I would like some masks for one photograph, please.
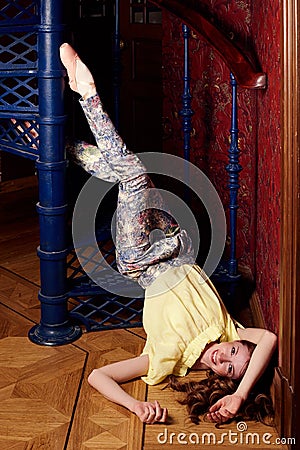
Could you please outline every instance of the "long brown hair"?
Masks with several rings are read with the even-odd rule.
[[[204,421],[207,413],[211,406],[224,396],[233,394],[237,390],[240,380],[233,380],[229,378],[220,376],[212,371],[207,371],[207,378],[200,381],[191,381],[185,382],[179,381],[173,374],[170,377],[168,386],[174,390],[185,394],[183,399],[178,400],[180,404],[186,405],[190,420],[195,424],[199,424],[201,420],[200,418],[202,415]],[[242,406],[237,417],[231,420],[252,420],[259,421],[267,425],[273,425],[274,412],[271,398],[266,389],[261,390],[261,387],[269,384],[264,381],[257,384],[256,388],[250,394]],[[240,341],[249,348],[250,356],[255,346],[255,345],[247,341]]]

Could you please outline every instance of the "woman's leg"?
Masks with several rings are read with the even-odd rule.
[[[98,147],[101,153],[98,157],[105,160],[109,166],[118,177],[120,181],[137,176],[147,171],[137,156],[130,152],[116,131],[115,128],[108,115],[103,109],[100,98],[97,94],[94,82],[92,75],[87,67],[81,60],[75,51],[69,44],[65,43],[60,46],[60,55],[62,63],[67,70],[70,88],[81,95],[80,102],[96,141]]]
[[[83,141],[75,141],[74,143],[67,141],[65,146],[69,159],[73,161],[76,164],[80,166],[87,172],[97,178],[110,182],[115,183],[119,181],[118,177],[113,171],[103,156],[99,151],[99,148],[93,145],[87,143]]]
[[[178,265],[188,262],[193,262],[193,254],[191,242],[185,231],[180,231],[179,225],[168,211],[159,192],[155,187],[147,174],[146,169],[138,157],[129,150],[118,134],[108,115],[103,109],[99,96],[97,95],[85,100],[79,100],[97,142],[99,154],[104,158],[113,173],[120,178],[116,223],[116,251],[118,270],[124,275],[136,280],[144,287],[152,283],[157,276],[172,265]]]
[[[109,171],[120,180],[116,227],[116,249],[118,266],[121,273],[138,280],[144,288],[151,283],[159,273],[163,272],[171,265],[177,265],[187,262],[191,262],[192,253],[191,242],[185,231],[180,232],[178,224],[166,210],[159,192],[155,189],[153,184],[146,172],[146,169],[138,157],[128,150],[102,106],[100,99],[94,88],[90,88],[87,95],[83,95],[86,82],[79,82],[76,78],[77,71],[73,72],[72,87],[82,84],[81,93],[83,97],[80,102],[98,146],[98,162],[93,150],[85,145],[78,149],[81,154],[76,156],[81,162],[87,159],[91,162],[85,166],[93,170],[95,166],[101,168],[98,173],[105,171],[105,162]],[[74,52],[76,65],[69,59],[68,63],[69,67],[81,67],[82,63]],[[81,72],[87,74],[86,78],[91,86],[91,75],[85,66]],[[93,153],[93,158],[84,156],[85,151]]]
[[[141,286],[145,288],[151,284],[159,274],[164,272],[172,265],[180,265],[194,262],[192,245],[191,240],[184,230],[180,231],[179,225],[166,208],[159,192],[155,188],[148,175],[144,174],[136,178],[129,180],[120,183],[117,212],[116,237],[116,247],[118,270],[124,275],[137,280]]]
[[[99,96],[97,95],[85,100],[79,100],[94,135],[100,152],[111,167],[114,173],[120,178],[116,227],[116,248],[118,265],[120,272],[134,278],[139,277],[152,265],[175,258],[179,255],[182,244],[178,238],[180,231],[178,224],[168,211],[159,192],[155,187],[147,174],[146,169],[138,157],[129,150],[117,132],[108,115],[103,109]]]
[[[147,172],[145,167],[137,156],[129,150],[116,130],[109,116],[103,108],[99,95],[95,93],[95,95],[86,99],[87,100],[81,99],[80,103],[84,112],[101,154],[113,171],[118,177],[120,181],[131,179]]]

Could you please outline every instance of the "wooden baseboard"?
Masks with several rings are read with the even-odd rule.
[[[253,322],[254,327],[261,328],[266,328],[266,324],[262,310],[260,301],[259,296],[256,290],[255,289],[251,296],[249,302],[249,306],[251,311]],[[254,283],[253,279],[253,275],[251,269],[247,266],[246,266],[239,264],[239,271],[244,279],[248,280],[252,283]]]
[[[279,367],[276,367],[274,377],[272,385],[272,393],[271,391],[273,403],[275,406],[275,425],[279,433],[282,429],[283,406],[284,406],[282,401],[283,381],[283,377]],[[274,399],[276,399],[276,402],[274,402]]]
[[[261,306],[261,303],[257,291],[255,290],[252,295],[249,302],[250,307],[253,319],[254,326],[258,328],[266,328],[266,325],[264,317]]]
[[[294,437],[292,430],[292,418],[295,413],[295,403],[294,394],[292,388],[289,383],[287,378],[284,375],[280,367],[276,367],[274,377],[272,385],[272,399],[275,406],[275,426],[278,432],[279,436],[285,436]],[[287,445],[288,450],[294,449],[298,448],[295,443],[291,443]],[[274,403],[274,397],[276,400]]]

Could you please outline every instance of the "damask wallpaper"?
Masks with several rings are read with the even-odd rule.
[[[240,47],[267,73],[268,85],[264,91],[255,91],[238,89],[238,106],[240,162],[243,168],[240,175],[237,245],[237,255],[240,264],[251,270],[261,302],[267,326],[278,332],[279,312],[279,270],[280,164],[280,90],[279,41],[280,37],[279,0],[202,0],[197,6]],[[229,70],[219,55],[202,37],[192,32],[190,42],[190,60],[192,107],[194,114],[192,118],[191,161],[206,173],[215,186],[226,209],[229,201],[227,173],[225,169],[228,159],[231,102]],[[182,132],[179,112],[182,107],[183,45],[181,21],[164,11],[163,30],[164,140],[164,151],[183,156]]]

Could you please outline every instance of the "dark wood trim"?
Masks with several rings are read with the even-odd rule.
[[[300,328],[299,324],[300,312],[300,204],[299,196],[300,174],[300,154],[299,147],[300,131],[299,82],[300,74],[298,65],[299,43],[299,17],[300,1],[284,0],[280,3],[282,8],[281,17],[281,118],[282,142],[282,171],[281,194],[281,259],[280,282],[280,320],[279,351],[278,388],[280,400],[277,404],[278,408],[284,406],[284,410],[280,411],[281,415],[279,430],[283,437],[296,437],[296,443],[300,442],[299,412],[300,404]],[[297,444],[289,448],[296,448]]]
[[[275,406],[275,424],[278,431],[282,429],[281,421],[283,416],[283,407],[282,400],[283,378],[280,369],[276,366],[271,389],[271,395],[273,403]],[[258,328],[266,328],[266,325],[264,317],[261,306],[261,302],[258,294],[256,290],[255,290],[252,295],[249,302],[250,307],[253,320],[253,325]]]
[[[149,0],[154,4],[165,9],[179,18],[197,33],[201,35],[213,46],[235,77],[238,84],[242,87],[250,89],[264,89],[266,86],[266,74],[261,72],[260,68],[255,66],[253,62],[246,55],[246,53],[239,48],[213,23],[204,17],[203,13],[195,4],[195,2],[188,0],[183,1],[177,0]]]
[[[249,302],[251,312],[254,326],[258,328],[266,328],[266,325],[264,317],[261,306],[261,302],[259,298],[259,296],[256,290],[255,290],[252,295]]]

